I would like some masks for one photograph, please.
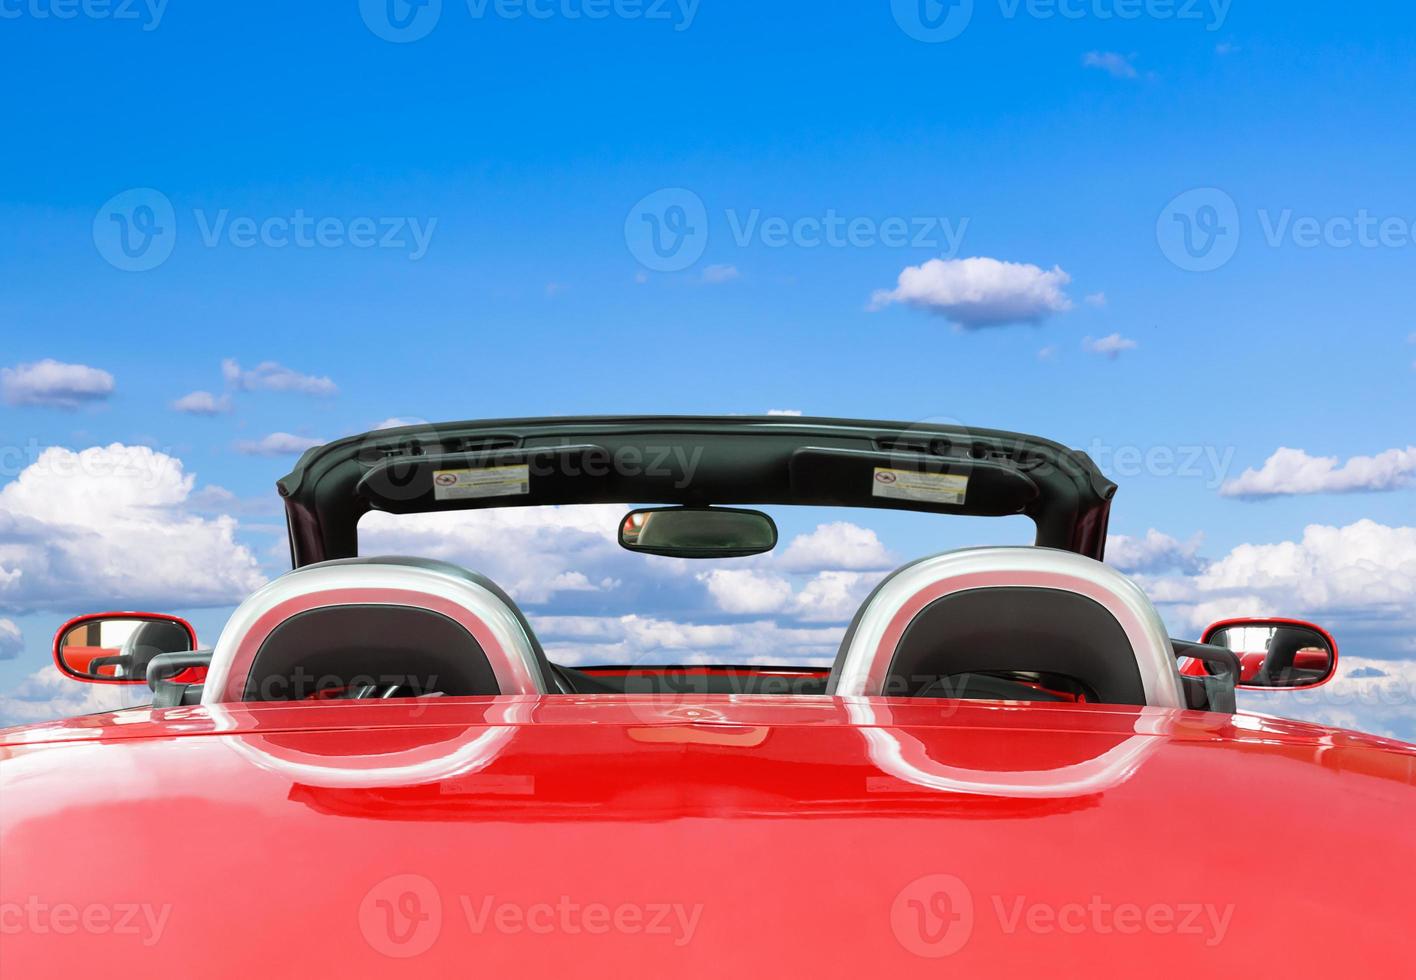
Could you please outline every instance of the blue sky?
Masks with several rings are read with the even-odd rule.
[[[824,4],[552,2],[393,7],[426,36],[395,44],[381,3],[92,6],[65,18],[63,0],[0,0],[6,150],[0,152],[0,366],[14,372],[0,416],[7,483],[49,447],[148,446],[233,495],[224,510],[266,574],[277,572],[272,485],[294,459],[241,451],[274,433],[326,440],[396,417],[431,419],[604,412],[763,412],[925,419],[1034,431],[1091,450],[1123,485],[1111,530],[1139,541],[1152,529],[1191,549],[1174,567],[1136,566],[1137,574],[1194,576],[1240,549],[1303,542],[1307,526],[1379,525],[1368,561],[1393,592],[1369,609],[1321,543],[1298,552],[1295,603],[1350,626],[1367,657],[1395,661],[1416,657],[1399,604],[1416,605],[1410,538],[1416,377],[1415,13],[1407,4],[1021,2]],[[47,631],[69,608],[12,595],[0,609],[24,634],[0,670],[0,690],[17,687],[43,666]],[[152,269],[126,272],[116,234],[152,205],[172,252]],[[1257,477],[1261,500],[1223,494],[1222,484],[1259,469],[1283,446],[1336,464]],[[643,231],[686,203],[693,231],[660,272]],[[93,369],[73,407],[28,369],[47,360]],[[289,243],[293,231],[260,232],[300,218],[327,222],[324,242]],[[1184,253],[1184,225],[1221,230],[1201,257]],[[193,416],[170,406],[198,390],[224,412]],[[822,243],[817,228],[837,219],[858,229],[857,239]],[[1195,467],[1155,461],[1155,451],[1208,452]],[[913,530],[881,522],[884,545],[905,551]],[[955,18],[933,42],[920,14]],[[312,381],[273,380],[270,362]],[[996,309],[1015,311],[1014,322],[984,325]],[[358,247],[368,229],[390,246]],[[224,606],[196,614],[219,626]]]

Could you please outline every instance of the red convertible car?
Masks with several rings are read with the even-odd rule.
[[[247,597],[207,650],[183,620],[156,613],[101,613],[68,622],[55,637],[56,667],[78,682],[151,687],[152,706],[0,731],[0,977],[859,977],[900,975],[1411,976],[1416,746],[1236,711],[1235,688],[1313,688],[1337,671],[1337,644],[1322,628],[1289,620],[1228,620],[1195,641],[1173,639],[1142,589],[1102,561],[1114,486],[1085,455],[1033,436],[927,425],[778,417],[553,419],[464,423],[377,432],[310,450],[281,481],[293,569]],[[826,664],[752,656],[729,662],[591,662],[543,642],[510,594],[480,570],[422,557],[361,554],[360,520],[373,513],[473,518],[475,510],[620,504],[615,534],[653,578],[772,552],[780,518],[796,506],[1032,519],[1035,543],[930,553],[878,577]]]

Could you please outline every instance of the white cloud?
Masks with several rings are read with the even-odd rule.
[[[794,597],[792,612],[800,619],[811,622],[846,623],[852,618],[875,586],[885,575],[885,571],[859,572],[830,570],[818,573]]]
[[[1050,362],[1057,359],[1059,352],[1059,348],[1055,345],[1049,345],[1040,349],[1037,354],[1038,361]]]
[[[1343,654],[1340,658],[1337,674],[1328,684],[1312,690],[1261,692],[1239,691],[1240,710],[1267,714],[1370,733],[1416,743],[1416,659],[1381,660]]]
[[[786,578],[771,573],[748,569],[719,569],[698,574],[698,579],[704,582],[720,610],[732,614],[761,614],[782,611],[793,599],[792,585]]]
[[[1283,614],[1300,618],[1329,619],[1365,635],[1373,648],[1409,636],[1416,627],[1416,527],[1389,527],[1367,519],[1344,527],[1313,525],[1306,528],[1301,540],[1266,544],[1242,544],[1193,574],[1182,576],[1140,576],[1141,583],[1155,601],[1165,606],[1173,628],[1184,627],[1197,631],[1210,622],[1230,616]]]
[[[225,359],[222,363],[222,373],[228,384],[239,390],[246,391],[260,390],[297,393],[326,396],[336,394],[339,389],[329,377],[302,374],[273,361],[262,362],[253,370],[243,370],[235,359]]]
[[[489,576],[521,603],[542,604],[565,592],[610,592],[618,588],[628,572],[638,571],[637,579],[644,579],[644,562],[661,562],[666,569],[676,567],[672,560],[633,555],[619,547],[616,533],[625,508],[614,505],[584,505],[567,507],[499,508],[469,513],[449,512],[399,516],[374,511],[360,521],[359,538],[361,554],[416,555],[454,562]]]
[[[891,568],[900,563],[887,549],[873,530],[844,521],[819,525],[814,531],[795,537],[776,562],[777,566],[786,571],[848,570],[874,570]]]
[[[115,380],[109,372],[83,365],[63,363],[52,359],[46,359],[0,370],[0,389],[7,404],[15,406],[29,406],[50,407],[73,410],[84,404],[105,400],[115,392]]]
[[[735,265],[708,265],[702,272],[702,281],[707,284],[723,284],[740,278],[740,272]]]
[[[390,417],[380,422],[371,428],[375,431],[396,428],[427,425],[426,420],[414,417]]]
[[[11,690],[0,694],[0,727],[32,724],[137,706],[151,701],[151,690],[139,685],[127,686],[86,684],[67,679],[51,663],[31,675]]]
[[[806,664],[824,666],[831,664],[840,641],[841,630],[834,627],[791,627],[769,620],[729,624],[707,624],[675,621],[648,616],[630,615],[615,617],[532,617],[533,626],[552,660],[564,664],[700,664],[709,663],[801,665]]]
[[[1040,323],[1051,315],[1071,309],[1073,303],[1063,292],[1071,277],[1058,266],[1048,272],[1035,265],[1006,262],[984,256],[964,259],[932,259],[919,266],[909,267],[901,272],[895,290],[878,290],[873,294],[871,309],[878,310],[897,302],[940,315],[963,329],[975,329],[1013,323]]]
[[[47,449],[13,481],[0,488],[0,610],[148,607],[160,610],[230,605],[264,582],[253,553],[235,541],[236,520],[228,516],[206,518],[193,515],[189,509],[196,477],[184,473],[181,461],[145,447],[116,444],[76,452],[57,447]]]
[[[1118,358],[1122,352],[1136,349],[1139,345],[1137,341],[1123,337],[1118,333],[1114,333],[1105,337],[1098,339],[1088,336],[1083,341],[1083,347],[1086,351],[1113,359]]]
[[[256,441],[242,441],[237,443],[236,448],[238,452],[247,455],[271,457],[297,455],[309,449],[324,444],[325,439],[305,437],[283,432],[276,432]]]
[[[1226,482],[1221,489],[1221,494],[1230,497],[1263,497],[1267,496],[1400,490],[1412,486],[1416,471],[1416,445],[1402,449],[1391,449],[1375,456],[1356,456],[1343,463],[1336,457],[1314,457],[1299,449],[1279,448],[1259,470],[1248,469],[1236,479]]]
[[[1133,63],[1134,55],[1129,56],[1114,52],[1092,51],[1083,56],[1083,66],[1101,69],[1116,78],[1133,79],[1139,76]]]
[[[1151,528],[1142,538],[1111,534],[1107,539],[1106,550],[1107,562],[1126,574],[1172,570],[1179,570],[1187,573],[1200,571],[1205,565],[1198,555],[1203,539],[1203,535],[1196,535],[1185,543]]]
[[[185,414],[205,416],[213,416],[226,413],[231,410],[231,398],[226,395],[217,396],[210,392],[199,390],[185,395],[173,402],[171,406],[174,411]]]
[[[0,660],[16,659],[23,650],[23,638],[20,628],[11,620],[4,618],[0,618]]]
[[[796,409],[769,409],[766,414],[770,416],[800,417],[804,414],[802,410]]]
[[[813,532],[796,536],[779,554],[748,560],[748,565],[713,569],[695,576],[704,583],[719,612],[734,615],[776,614],[810,622],[847,622],[885,572],[899,563],[899,559],[887,550],[874,531],[845,521],[819,525]]]
[[[1093,307],[1102,308],[1107,305],[1107,297],[1105,292],[1098,292],[1086,295],[1084,302]]]

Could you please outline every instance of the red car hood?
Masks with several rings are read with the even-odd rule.
[[[1098,976],[1200,970],[1263,975],[1404,975],[1410,961],[1411,874],[1416,868],[1416,746],[1276,719],[1135,708],[724,696],[671,698],[513,698],[126,711],[0,733],[0,975],[255,976],[821,976],[1058,971]]]

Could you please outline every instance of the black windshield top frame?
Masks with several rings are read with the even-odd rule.
[[[358,521],[372,509],[404,514],[499,507],[607,503],[632,505],[741,506],[800,505],[919,511],[946,515],[1027,516],[1036,524],[1036,544],[1103,559],[1112,498],[1118,489],[1085,453],[1033,435],[947,425],[779,416],[611,416],[471,421],[390,428],[344,439],[308,450],[276,486],[285,504],[294,567],[358,555]],[[525,492],[454,497],[435,489],[435,474],[470,472],[524,465],[531,476]],[[961,499],[880,495],[882,470],[930,486],[966,487]]]

